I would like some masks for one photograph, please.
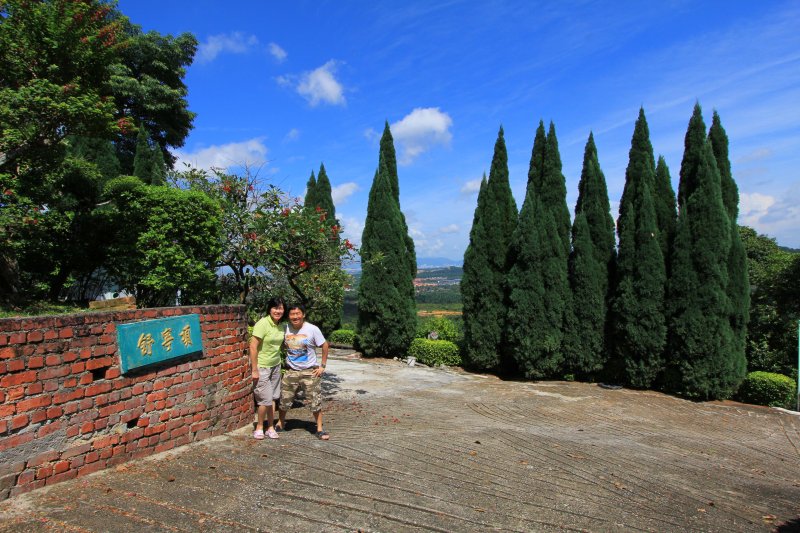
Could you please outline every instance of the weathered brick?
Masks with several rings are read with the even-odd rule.
[[[33,369],[40,368],[44,366],[44,358],[41,356],[33,356],[28,359],[27,366],[28,364],[28,368]]]
[[[96,383],[91,385],[85,389],[85,396],[88,397],[108,392],[112,389],[112,384],[108,382],[101,383]]]
[[[105,373],[105,379],[113,379],[118,377],[122,374],[119,368],[112,368],[114,367],[107,369]]]
[[[23,432],[25,433],[20,433],[4,438],[0,439],[0,451],[1,451],[23,445],[34,440],[35,436],[33,432]]]
[[[82,375],[81,376],[79,382],[82,385],[87,385],[93,382],[93,378],[91,374],[92,373],[86,373]]]
[[[83,362],[75,362],[77,363],[73,363],[70,367],[70,372],[73,374],[78,374],[82,372],[86,369],[86,364]]]
[[[41,342],[44,338],[43,332],[39,331],[31,331],[27,333],[27,337],[26,339],[28,343],[36,343]]]
[[[44,391],[48,393],[52,393],[60,389],[59,385],[58,380],[48,380],[44,382]]]
[[[91,450],[91,443],[85,443],[80,445],[69,448],[61,453],[61,459],[69,459],[86,453]]]
[[[85,422],[81,424],[80,431],[82,434],[94,432],[94,423],[90,421],[89,422]]]
[[[99,453],[96,451],[91,451],[86,454],[85,459],[85,463],[88,464],[93,463],[99,460]]]
[[[44,332],[44,340],[52,340],[58,338],[58,334],[57,330],[49,329]]]
[[[54,366],[62,364],[62,357],[59,355],[56,355],[52,354],[45,357],[45,364],[48,366]]]
[[[56,393],[53,397],[53,404],[60,404],[81,398],[83,397],[83,390],[76,389],[71,391],[65,392]]]
[[[53,466],[53,469],[55,475],[60,474],[69,470],[69,461],[63,460],[61,460],[56,462]]]
[[[14,416],[11,420],[11,429],[16,430],[26,426],[29,422],[29,418],[27,414],[21,414]]]
[[[26,371],[18,373],[4,376],[0,381],[0,387],[7,388],[28,383],[35,382],[37,373],[36,371]]]
[[[54,450],[50,450],[52,451],[47,451],[34,456],[27,461],[26,465],[28,468],[35,467],[42,465],[42,464],[51,462],[59,458],[59,452]]]
[[[38,372],[38,379],[43,380],[55,378],[64,377],[70,374],[70,368],[66,366],[59,366],[51,368],[46,368]]]
[[[6,363],[7,371],[10,372],[18,372],[25,369],[25,360],[19,359],[14,359],[10,360]]]
[[[40,427],[37,432],[37,437],[40,438],[48,435],[60,430],[64,428],[65,424],[63,421],[55,421]]]
[[[60,407],[51,407],[47,409],[47,418],[52,419],[57,418],[63,415],[63,409]]]
[[[49,485],[56,483],[73,479],[77,476],[77,470],[68,470],[61,473],[54,475],[46,479],[46,484]]]
[[[104,357],[100,358],[95,358],[88,361],[85,364],[87,370],[91,370],[103,367],[109,367],[113,362],[110,357]]]
[[[23,330],[23,332],[16,332],[12,333],[9,337],[9,344],[24,344],[26,341],[26,334]]]
[[[50,406],[51,402],[51,398],[48,396],[40,396],[24,400],[17,403],[17,412],[22,413],[42,407]]]
[[[34,411],[30,414],[30,424],[37,424],[47,420],[46,410],[42,409]]]
[[[25,396],[31,396],[42,393],[44,389],[42,382],[35,382],[27,386],[25,390]]]
[[[73,336],[73,328],[69,327],[64,327],[66,328],[62,328],[59,332],[59,337],[63,339],[72,338]]]

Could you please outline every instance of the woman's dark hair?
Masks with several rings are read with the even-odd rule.
[[[302,312],[305,317],[306,312],[305,308],[302,304],[296,303],[290,303],[286,308],[286,314],[288,317],[288,314],[291,310],[298,309]]]
[[[286,304],[282,297],[272,297],[267,303],[267,310],[268,314],[272,308],[283,307],[286,312],[288,312]]]

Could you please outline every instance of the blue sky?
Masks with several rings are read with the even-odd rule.
[[[420,257],[463,258],[474,211],[479,180],[488,171],[499,125],[504,127],[512,188],[521,208],[534,133],[540,119],[556,124],[570,209],[574,209],[585,141],[593,130],[615,217],[623,186],[631,135],[640,105],[645,108],[655,152],[666,157],[676,191],[685,131],[695,100],[700,102],[708,126],[716,108],[729,135],[732,169],[741,194],[739,222],[778,239],[779,244],[800,248],[800,5],[797,1],[547,2],[517,1],[235,1],[226,5],[210,0],[121,0],[118,7],[138,25],[164,33],[194,32],[201,45],[186,77],[190,107],[199,116],[178,158],[199,166],[260,165],[260,179],[302,197],[308,177],[323,161],[333,186],[337,213],[349,238],[360,243],[369,189],[377,164],[379,135],[388,120],[398,153],[401,203]]]

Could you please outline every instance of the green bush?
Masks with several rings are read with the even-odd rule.
[[[408,351],[408,355],[414,357],[421,363],[432,366],[441,364],[450,366],[460,365],[462,362],[459,352],[458,346],[452,342],[445,340],[434,340],[417,338],[412,341]]]
[[[355,332],[349,329],[340,329],[332,331],[328,338],[328,339],[331,344],[337,344],[342,345],[353,346],[354,342]]]
[[[759,371],[748,374],[738,390],[737,399],[743,402],[774,407],[794,408],[796,400],[796,383],[790,378],[781,374]]]
[[[453,321],[443,316],[435,316],[435,317],[419,321],[416,336],[418,338],[427,338],[430,333],[434,331],[438,334],[437,340],[443,340],[457,343],[461,336],[459,330]]]

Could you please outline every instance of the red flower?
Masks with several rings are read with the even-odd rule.
[[[284,208],[282,212],[282,216],[287,217],[290,213],[290,209],[288,208]]]
[[[300,261],[299,265],[301,269],[302,268],[306,268],[307,267],[307,263],[304,261]]]
[[[317,211],[318,213],[322,211],[322,208],[319,206],[318,206],[314,209],[316,209],[316,213]]]
[[[13,191],[9,190],[11,189],[6,189],[3,194],[7,196],[9,196],[13,195]]]

